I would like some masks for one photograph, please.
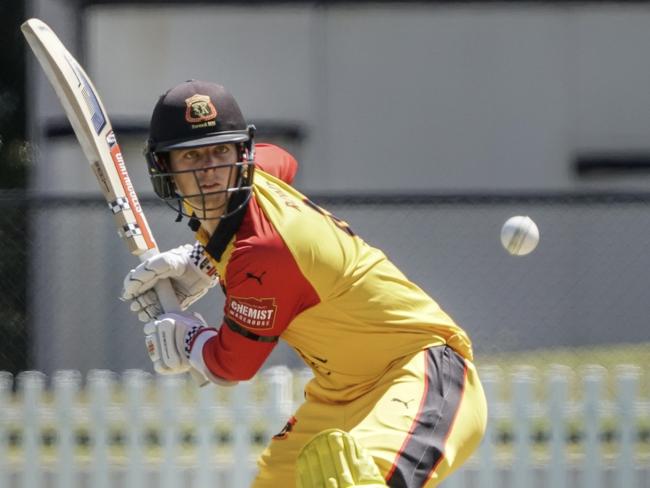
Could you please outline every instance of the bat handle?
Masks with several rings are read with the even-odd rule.
[[[161,304],[164,312],[168,313],[171,312],[180,312],[181,308],[180,304],[174,291],[170,279],[164,279],[157,282],[154,288]]]
[[[177,312],[181,311],[181,308],[173,288],[169,279],[167,279],[158,281],[154,287],[164,312]],[[205,377],[194,368],[190,368],[190,375],[194,381],[199,387],[203,387],[208,384],[208,382]]]

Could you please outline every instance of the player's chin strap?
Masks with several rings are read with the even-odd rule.
[[[228,203],[228,212],[233,212],[229,215],[221,219],[217,227],[205,247],[206,252],[215,260],[219,261],[228,244],[241,225],[247,209],[251,196],[251,190],[242,190],[233,194]],[[188,222],[188,226],[196,233],[199,229],[201,224],[199,219],[194,214]]]
[[[302,449],[299,454],[296,465],[297,470],[296,487],[301,488],[323,487],[334,488],[381,488],[387,486],[373,459],[354,439],[349,433],[338,429],[330,429],[321,432],[311,439]]]

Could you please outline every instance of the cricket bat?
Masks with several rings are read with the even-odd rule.
[[[102,101],[87,74],[48,25],[38,19],[32,18],[22,24],[21,30],[60,100],[86,157],[95,175],[110,210],[113,214],[118,233],[125,242],[131,253],[144,261],[160,252],[142,209],[126,168],[125,162]],[[154,288],[165,312],[180,311],[180,306],[169,280],[160,280]],[[202,386],[207,383],[200,373],[191,368],[192,377]]]

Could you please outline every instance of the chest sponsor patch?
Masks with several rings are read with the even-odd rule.
[[[253,329],[269,329],[273,327],[276,314],[276,308],[275,298],[271,298],[235,297],[233,296],[228,298],[226,308],[226,314],[242,326]]]

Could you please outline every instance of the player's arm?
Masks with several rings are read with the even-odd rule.
[[[234,252],[229,263],[225,282],[226,298],[223,323],[218,333],[192,348],[192,356],[200,359],[202,371],[215,377],[231,381],[247,380],[254,376],[278,342],[280,336],[296,315],[320,302],[316,292],[300,270],[289,251],[279,237],[261,246],[251,246],[251,250]],[[196,351],[199,345],[201,349],[200,354]]]
[[[257,168],[291,185],[298,170],[298,164],[295,158],[290,153],[279,147],[271,144],[259,143],[256,146],[255,163]]]

